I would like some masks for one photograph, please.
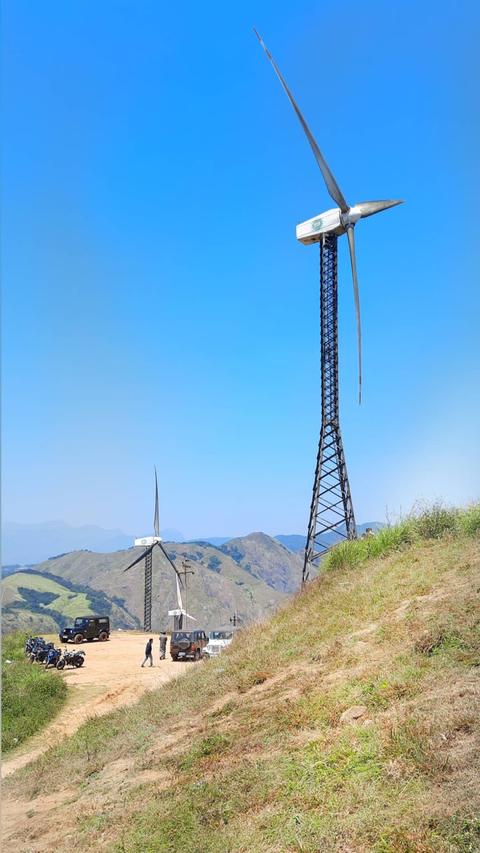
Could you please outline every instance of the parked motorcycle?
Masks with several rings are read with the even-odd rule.
[[[58,667],[56,666],[61,658],[62,654],[61,649],[53,647],[54,648],[49,649],[45,660],[45,670],[50,666]]]
[[[84,664],[85,660],[85,652],[83,651],[69,650],[65,649],[62,658],[58,661],[56,665],[57,669],[62,670],[67,666],[71,666],[76,668],[80,668]]]
[[[38,644],[45,644],[43,637],[31,637],[26,640],[24,651],[27,657],[29,657],[34,647]]]
[[[30,654],[30,662],[46,663],[45,662],[48,653],[51,648],[55,648],[53,643],[46,643],[43,639],[42,642],[37,642],[32,648]]]

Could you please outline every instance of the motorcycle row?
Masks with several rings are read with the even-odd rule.
[[[51,666],[55,667],[59,670],[63,670],[67,666],[78,668],[84,664],[85,658],[85,652],[81,650],[62,650],[55,647],[54,643],[45,641],[43,637],[32,637],[27,640],[25,646],[25,654],[31,663],[36,662],[44,665],[46,669]]]

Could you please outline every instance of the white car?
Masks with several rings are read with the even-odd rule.
[[[219,655],[233,640],[233,631],[225,630],[227,631],[213,631],[209,632],[209,642],[203,650],[203,656],[208,657],[214,657]]]

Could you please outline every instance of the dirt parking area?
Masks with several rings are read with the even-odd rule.
[[[86,642],[79,646],[68,644],[68,649],[81,648],[85,651],[85,665],[79,669],[65,669],[59,677],[64,677],[70,689],[67,702],[54,721],[8,756],[2,763],[2,778],[24,766],[66,736],[75,732],[84,721],[91,717],[105,714],[116,708],[136,701],[144,692],[157,688],[168,681],[179,676],[194,664],[187,662],[172,662],[167,644],[167,659],[159,661],[159,636],[154,634],[154,666],[141,668],[148,636],[141,632],[113,631],[108,642]],[[58,636],[52,636],[45,639],[58,643]]]

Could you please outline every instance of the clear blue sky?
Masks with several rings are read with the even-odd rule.
[[[3,375],[4,519],[29,522],[61,518],[73,524],[94,523],[142,534],[151,530],[153,463],[159,468],[162,526],[179,528],[187,536],[306,531],[319,425],[318,250],[295,242],[295,225],[332,205],[293,112],[251,30],[255,24],[284,72],[348,200],[404,197],[405,205],[361,223],[356,231],[364,332],[364,405],[357,406],[354,314],[346,245],[340,247],[340,337],[342,429],[357,520],[379,520],[424,498],[463,503],[479,494],[479,174],[480,126],[478,102],[480,10],[477,2],[358,2],[299,4],[268,2],[167,4],[146,0],[109,0],[81,2],[6,0],[4,8]]]

